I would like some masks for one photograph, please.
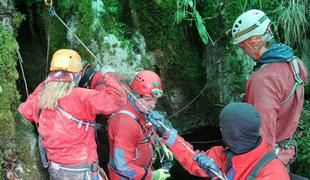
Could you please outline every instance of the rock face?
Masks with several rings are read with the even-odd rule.
[[[0,3],[0,26],[6,27],[12,34],[13,32],[13,22],[12,15],[14,10],[14,6],[11,0],[1,0]]]
[[[0,159],[1,163],[0,172],[0,176],[10,180],[23,179],[44,179],[39,170],[37,163],[39,163],[36,148],[36,139],[33,133],[33,127],[29,122],[25,122],[25,124],[20,124],[21,120],[15,120],[17,117],[17,108],[19,100],[19,93],[16,87],[16,81],[18,78],[18,73],[16,67],[18,60],[16,54],[19,48],[14,36],[15,29],[14,28],[14,18],[15,10],[12,1],[8,0],[1,0],[0,3],[0,59],[0,84],[1,88],[0,95],[0,151]]]

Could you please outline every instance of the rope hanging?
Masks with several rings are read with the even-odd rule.
[[[45,78],[48,74],[48,67],[49,63],[48,63],[49,61],[50,43],[51,25],[51,18],[52,20],[51,16],[49,16],[48,23],[48,31],[47,44],[47,48],[46,61],[45,76]]]
[[[21,70],[21,72],[22,74],[25,87],[25,89],[27,97],[28,97],[29,94],[28,89],[27,83],[23,67],[22,63],[23,63],[22,57],[19,51],[20,50],[17,50],[18,60],[19,58],[19,63]]]
[[[168,117],[167,119],[169,119],[176,115],[188,107],[197,99],[201,96],[207,87],[207,83],[206,83],[203,88],[196,97],[192,99],[189,103],[179,110]]]

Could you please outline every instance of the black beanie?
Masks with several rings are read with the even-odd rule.
[[[247,103],[230,103],[224,107],[220,114],[220,119],[221,131],[224,143],[228,146],[230,150],[236,154],[242,154],[252,150],[254,148],[255,148],[260,141],[259,129],[261,124],[261,120],[259,112],[257,111],[255,107]]]

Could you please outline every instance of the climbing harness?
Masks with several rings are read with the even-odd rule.
[[[140,126],[142,130],[144,137],[144,139],[137,142],[137,144],[143,144],[147,143],[151,141],[151,137],[154,136],[152,131],[151,130],[148,136],[145,128],[147,125],[147,123],[144,125],[141,124],[140,119],[136,115],[131,112],[127,110],[121,110],[118,112],[114,113],[109,117],[111,118],[116,115],[119,114],[123,114],[128,116],[135,120]],[[152,157],[150,161],[146,167],[145,169],[145,173],[143,177],[140,179],[145,179],[148,173],[147,169],[150,169],[152,165],[152,163],[156,158],[156,154],[154,151],[154,146],[155,146],[152,142],[153,149],[153,153]],[[124,179],[128,179],[126,177],[122,175],[116,170],[116,165],[112,162],[114,161],[109,161],[109,162],[108,166],[117,174],[120,176],[126,178]],[[135,159],[138,158],[137,154],[135,158]],[[136,155],[137,153],[137,148],[136,150]]]
[[[99,166],[98,162],[95,162],[91,164],[90,165],[86,164],[75,166],[69,166],[61,164],[54,162],[51,161],[50,163],[50,167],[56,170],[63,170],[71,172],[78,172],[82,173],[85,172],[86,176],[86,180],[95,180],[93,179],[102,180],[108,180],[108,179],[103,169]]]
[[[94,127],[95,127],[96,124],[94,123],[88,122],[74,117],[69,113],[65,111],[65,110],[58,106],[57,109],[59,112],[70,120],[74,121],[74,122],[78,123],[78,126],[77,126],[79,130],[82,126],[83,125],[85,125],[85,131],[88,131],[89,126]]]
[[[158,154],[159,158],[159,161],[162,167],[163,168],[169,170],[172,168],[173,164],[173,154],[172,157],[167,154],[165,150],[166,148],[169,149],[165,146],[167,145],[161,144],[162,138],[160,138],[154,137],[155,150]]]
[[[119,112],[113,113],[110,117],[110,118],[118,114],[123,114],[127,115],[136,121],[140,126],[144,135],[144,139],[136,143],[141,144],[148,143],[151,139],[152,134],[147,135],[145,127],[145,125],[142,125],[139,118],[131,112],[126,110],[120,110]]]
[[[292,69],[295,81],[295,82],[291,91],[289,95],[285,100],[281,102],[281,106],[282,105],[289,101],[290,99],[293,95],[296,90],[299,86],[300,85],[304,86],[304,82],[300,76],[300,72],[298,64],[298,60],[297,60],[296,56],[291,57],[293,58],[287,60],[287,61],[290,65],[291,69]]]

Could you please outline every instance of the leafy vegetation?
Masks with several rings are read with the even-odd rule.
[[[303,175],[307,177],[310,177],[309,166],[310,168],[310,101],[308,100],[304,102],[304,107],[302,115],[300,119],[299,125],[295,134],[295,138],[297,138],[298,146],[298,154],[296,162],[293,164],[297,174],[299,174]]]
[[[196,8],[196,2],[192,0],[178,0],[177,3],[177,10],[175,14],[175,20],[177,24],[181,23],[184,19],[188,18],[190,20],[194,19],[195,23],[201,39],[207,46],[209,38],[209,35],[207,31],[203,20],[199,12]],[[191,9],[191,11],[188,10]]]
[[[275,10],[275,19],[274,24],[275,30],[277,34],[279,37],[283,37],[285,43],[292,46],[292,45],[296,45],[300,47],[302,45],[302,41],[306,33],[308,26],[309,28],[309,24],[307,21],[306,16],[306,12],[307,2],[303,0],[292,0],[288,1],[281,1],[278,6]]]

